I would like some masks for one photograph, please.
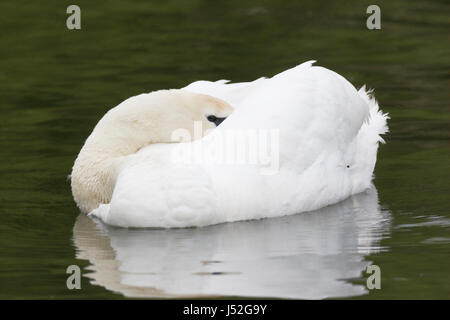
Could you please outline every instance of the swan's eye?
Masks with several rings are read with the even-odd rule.
[[[214,123],[217,126],[221,124],[226,118],[227,117],[220,118],[213,115],[211,115],[207,117],[207,120]]]

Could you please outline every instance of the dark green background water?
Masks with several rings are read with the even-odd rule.
[[[382,30],[370,31],[365,27],[367,1],[301,1],[297,2],[222,0],[210,1],[167,1],[154,4],[146,1],[76,1],[82,11],[82,30],[72,32],[66,28],[66,8],[72,1],[0,1],[0,12],[0,298],[122,298],[121,294],[113,293],[83,278],[81,291],[69,291],[66,287],[66,267],[74,263],[86,268],[90,263],[75,258],[72,230],[79,212],[73,202],[67,177],[75,158],[85,139],[104,112],[128,97],[157,89],[182,87],[197,79],[247,81],[263,76],[270,76],[310,59],[343,75],[359,88],[363,83],[373,88],[383,110],[390,113],[390,134],[386,136],[387,145],[381,145],[374,180],[382,207],[391,212],[392,220],[388,236],[380,242],[386,250],[366,257],[382,268],[382,289],[357,297],[374,299],[425,298],[448,299],[450,290],[449,185],[449,47],[450,7],[446,1],[377,1],[382,13]]]

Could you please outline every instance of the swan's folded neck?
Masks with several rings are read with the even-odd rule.
[[[72,171],[71,180],[72,191],[75,201],[82,212],[88,213],[95,209],[101,204],[110,202],[114,188],[116,179],[120,166],[127,157],[135,153],[143,147],[151,143],[160,142],[166,140],[161,134],[161,128],[156,126],[150,129],[137,125],[124,125],[122,121],[130,121],[134,124],[135,120],[124,120],[124,114],[128,114],[131,112],[123,107],[116,107],[109,112],[102,118],[86,141],[75,161]]]
[[[81,211],[85,213],[88,213],[96,208],[102,203],[109,203],[114,189],[116,179],[120,166],[127,157],[149,143],[148,141],[140,141],[137,136],[132,139],[116,134],[97,132],[95,129],[81,150],[73,166],[71,177],[71,185],[74,198]]]
[[[216,128],[214,124],[206,119],[209,114],[219,118],[228,116],[234,110],[227,103],[209,96],[187,92],[180,90],[162,90],[151,93],[139,95],[126,100],[106,113],[104,117],[100,120],[86,141],[73,166],[71,178],[72,192],[75,200],[81,211],[87,213],[95,209],[101,204],[110,202],[118,173],[122,164],[128,157],[147,145],[154,143],[167,143],[172,142],[172,135],[175,130],[182,129],[188,130],[192,134],[194,121],[201,121],[205,130]]]

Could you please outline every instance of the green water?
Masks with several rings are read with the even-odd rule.
[[[120,289],[108,289],[83,276],[81,290],[68,290],[66,286],[66,267],[76,263],[87,275],[95,262],[82,257],[74,235],[74,226],[79,213],[72,199],[69,183],[66,179],[75,158],[85,139],[103,113],[129,96],[162,88],[178,88],[198,79],[248,81],[261,76],[270,76],[310,59],[343,75],[359,88],[363,83],[373,88],[383,110],[390,113],[390,133],[385,137],[387,144],[381,146],[375,172],[380,212],[388,216],[389,225],[383,229],[381,239],[371,245],[383,250],[371,250],[362,260],[381,266],[382,289],[362,292],[351,297],[363,299],[448,299],[450,291],[449,266],[450,259],[449,168],[449,51],[450,7],[447,1],[377,1],[382,13],[382,30],[368,31],[365,26],[366,12],[369,1],[302,1],[298,3],[269,1],[167,1],[155,4],[145,1],[76,1],[82,11],[82,30],[72,31],[66,29],[66,8],[72,1],[50,1],[0,1],[0,267],[0,298],[14,299],[97,298],[124,299]],[[360,276],[338,280],[357,286],[365,282],[366,275],[361,269]],[[247,222],[255,237],[259,236],[256,222]],[[178,237],[176,233],[164,233],[165,238]],[[219,228],[240,228],[243,223]],[[209,233],[210,228],[191,233]],[[180,236],[189,238],[193,235],[188,232]],[[114,250],[112,254],[108,261],[114,263]]]

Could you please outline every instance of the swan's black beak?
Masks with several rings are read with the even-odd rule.
[[[225,117],[221,118],[216,118],[216,120],[214,122],[216,126],[218,126],[227,118]]]
[[[208,121],[213,122],[216,126],[216,127],[220,125],[226,118],[226,117],[221,118],[219,117],[213,116],[215,115],[211,115],[207,117]]]

